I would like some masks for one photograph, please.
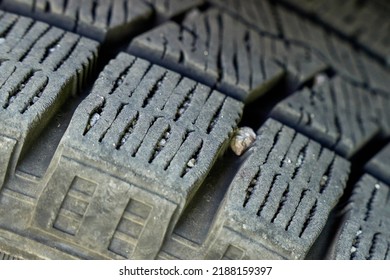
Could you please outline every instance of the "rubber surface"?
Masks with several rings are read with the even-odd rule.
[[[343,156],[349,158],[373,138],[382,131],[386,129],[388,120],[386,116],[387,107],[390,103],[387,97],[378,95],[363,88],[354,85],[337,77],[330,79],[325,79],[317,85],[311,88],[305,88],[284,100],[277,105],[272,112],[271,116],[284,122],[309,135],[326,146],[334,150]]]
[[[388,241],[389,237],[389,207],[388,203],[389,191],[389,186],[366,174],[357,184],[346,209],[345,220],[339,234],[336,239],[336,243],[333,255],[334,259],[390,259],[390,250]]]
[[[0,259],[293,259],[316,258],[345,259],[389,259],[390,111],[389,33],[388,4],[384,1],[344,1],[341,6],[335,1],[281,0],[277,1],[233,0],[188,1],[168,0],[36,0],[0,0],[0,27]]]
[[[349,163],[345,160],[291,129],[273,120],[268,120],[257,133],[259,136],[250,151],[249,157],[238,171],[232,182],[224,204],[219,214],[218,221],[221,225],[213,229],[216,240],[207,253],[209,258],[220,258],[227,252],[221,252],[222,248],[233,246],[240,247],[244,256],[253,259],[265,258],[276,259],[298,259],[304,257],[326,222],[326,218],[343,192],[349,172]]]

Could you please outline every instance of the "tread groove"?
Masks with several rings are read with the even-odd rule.
[[[372,239],[372,240],[368,254],[367,260],[368,259],[370,260],[373,259],[375,250],[376,248],[378,236],[381,234],[379,233],[375,233]]]
[[[243,205],[244,209],[245,208],[251,196],[254,189],[258,183],[258,181],[261,175],[261,169],[262,168],[258,167],[258,170],[254,177],[252,179],[247,189],[246,190],[246,195]]]
[[[276,218],[277,218],[279,214],[283,208],[288,198],[290,189],[290,186],[289,183],[283,193],[277,209],[274,215],[271,220],[271,223],[274,223]]]
[[[66,53],[60,61],[54,66],[53,70],[54,72],[58,70],[64,63],[67,59],[69,57],[73,54],[79,44],[81,37],[78,37],[71,47],[68,49]]]
[[[192,154],[182,172],[180,176],[182,178],[193,168],[198,164],[200,154],[202,150],[203,146],[203,140],[201,140],[194,153]]]
[[[171,131],[171,128],[168,124],[168,128],[166,129],[165,130],[159,139],[154,148],[154,150],[151,157],[149,158],[148,163],[152,163],[153,161],[161,151],[169,140],[170,135]]]
[[[317,207],[317,205],[318,201],[316,199],[315,202],[313,206],[311,208],[306,218],[300,233],[299,236],[301,238],[308,226],[312,220],[316,211]]]
[[[86,126],[84,131],[83,134],[84,137],[99,120],[104,109],[106,105],[106,99],[103,97],[101,97],[101,101],[100,104],[96,106],[96,107],[91,113],[87,122],[87,126]]]
[[[126,142],[130,136],[132,134],[135,127],[136,126],[139,119],[139,112],[137,111],[135,116],[131,119],[129,123],[123,131],[123,132],[119,138],[117,143],[116,145],[116,149],[119,150]]]
[[[3,109],[7,109],[14,101],[18,96],[18,94],[22,92],[27,84],[30,82],[34,75],[34,71],[33,70],[29,70],[26,72],[24,72],[24,74],[21,80],[17,81],[17,84],[11,92],[9,92],[5,102],[3,106]]]
[[[49,82],[48,78],[47,77],[43,80],[45,81],[35,90],[34,94],[29,100],[26,104],[20,111],[21,114],[23,114],[29,110],[41,97],[43,93]]]
[[[45,51],[43,55],[39,61],[40,64],[43,64],[44,62],[55,49],[57,47],[58,47],[59,42],[65,37],[66,33],[67,32],[62,32],[62,34],[50,44],[49,45],[45,47]],[[44,35],[43,33],[42,37]],[[21,60],[23,60],[22,58]]]
[[[271,189],[270,187],[266,194],[264,199],[260,205],[260,206],[256,214],[257,216],[261,216],[261,213],[266,205],[269,201],[270,195],[272,191],[272,187]],[[273,178],[271,183],[270,186],[274,186],[276,181],[280,179],[278,178],[282,175],[279,173],[277,173],[273,175]]]
[[[153,118],[150,125],[148,127],[146,131],[146,132],[142,138],[140,142],[135,148],[131,155],[132,157],[136,157],[137,154],[143,144],[145,140],[145,138],[150,130],[159,119],[161,119],[161,117],[153,117]]]
[[[122,112],[124,108],[124,107],[128,105],[128,103],[124,103],[122,102],[119,106],[117,110],[116,114],[113,120],[109,125],[103,132],[100,136],[98,141],[101,142],[105,137],[108,131],[111,129],[112,125],[114,122]]]
[[[369,217],[370,218],[373,206],[374,201],[376,197],[378,191],[377,188],[374,188],[371,193],[370,197],[366,205],[366,209],[364,217],[364,221],[368,221]]]
[[[164,72],[161,77],[157,80],[149,91],[149,92],[143,101],[142,106],[142,108],[144,108],[148,105],[150,101],[157,93],[159,91],[162,84],[162,81],[166,78],[167,74],[167,72]]]
[[[110,93],[111,94],[115,93],[115,92],[118,88],[124,81],[125,79],[129,74],[130,70],[136,62],[137,59],[134,59],[130,64],[129,66],[128,66],[119,74],[117,79],[115,80],[114,85],[111,90]]]
[[[285,228],[286,231],[288,231],[294,218],[296,215],[298,208],[297,206],[294,211]],[[298,203],[298,205],[300,205],[303,199],[308,191],[309,190],[306,189],[302,190]]]

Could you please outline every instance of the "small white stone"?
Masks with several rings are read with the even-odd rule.
[[[321,186],[323,186],[327,183],[328,179],[328,177],[329,176],[325,175],[323,176],[322,177],[320,183]]]
[[[193,168],[195,166],[196,162],[197,161],[193,158],[192,158],[187,162],[187,166],[190,168]]]
[[[94,113],[91,118],[89,124],[91,127],[95,125],[98,120],[100,119],[100,115],[98,113]]]
[[[317,74],[314,79],[314,85],[318,86],[319,85],[324,84],[322,83],[326,82],[327,78],[327,76],[323,74]]]
[[[305,157],[302,153],[300,154],[299,154],[296,164],[297,167],[300,167],[303,163],[304,157]]]
[[[184,113],[185,109],[184,108],[180,108],[178,112],[179,115],[182,115]]]
[[[121,144],[123,145],[128,139],[130,137],[130,133],[128,131],[123,137],[121,140]]]
[[[352,252],[350,253],[353,253],[357,251],[357,248],[353,246],[352,246],[350,251]]]
[[[378,189],[380,189],[380,185],[379,184],[375,184],[375,188]]]
[[[0,44],[4,43],[5,42],[5,38],[1,37],[0,38]]]
[[[58,43],[57,45],[49,49],[50,54],[51,53],[55,51],[57,49],[61,47]]]
[[[242,127],[238,129],[237,129],[231,141],[230,146],[233,152],[238,156],[242,155],[253,143],[256,139],[256,134],[251,127]]]

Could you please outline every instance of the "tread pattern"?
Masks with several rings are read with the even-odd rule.
[[[145,1],[151,5],[152,5],[155,10],[156,10],[158,14],[165,18],[171,18],[180,15],[186,11],[190,10],[192,8],[199,6],[203,4],[204,0],[143,0]]]
[[[241,107],[240,103],[219,93],[170,71],[158,66],[154,66],[148,62],[122,53],[107,68],[108,75],[102,74],[87,100],[89,115],[79,119],[73,132],[70,127],[70,132],[74,146],[80,148],[79,139],[86,144],[102,143],[110,154],[116,150],[118,154],[128,153],[136,159],[133,168],[142,169],[140,162],[145,162],[146,166],[154,165],[165,174],[162,178],[171,184],[174,182],[184,189],[198,180],[197,175],[206,172],[204,168],[212,162],[208,155],[216,153],[221,145],[225,143],[241,116]],[[186,176],[189,183],[178,184],[177,180]],[[187,175],[195,160],[196,168]],[[125,156],[126,166],[130,160]]]
[[[249,34],[249,30],[240,23],[235,21],[226,14],[221,14],[215,9],[198,18],[197,13],[191,15],[185,20],[184,28],[173,22],[167,23],[155,29],[136,38],[131,44],[129,49],[130,53],[143,57],[147,57],[160,64],[185,74],[210,86],[217,86],[218,89],[239,100],[248,101],[265,92],[283,76],[284,71],[274,60],[263,57],[256,50],[245,47],[245,37],[254,36],[256,41],[256,33]],[[230,70],[219,72],[218,68]],[[252,73],[259,73],[252,77]],[[189,31],[189,26],[194,29]]]
[[[182,72],[210,86],[215,86],[221,91],[239,100],[247,102],[251,101],[268,90],[283,77],[285,68],[298,85],[303,83],[327,67],[316,55],[297,45],[292,45],[282,40],[259,33],[228,14],[216,9],[211,9],[204,13],[192,12],[186,17],[181,26],[175,23],[169,23],[135,38],[128,49],[130,53],[151,59],[157,63],[174,70]],[[250,46],[260,46],[260,48],[254,48]]]
[[[95,230],[104,236],[105,242],[99,246],[100,253],[115,258],[154,258],[158,252],[166,231],[174,225],[184,206],[197,190],[218,156],[226,146],[242,114],[242,104],[207,87],[173,72],[122,52],[108,64],[97,80],[91,93],[77,109],[66,133],[55,156],[59,163],[40,197],[34,219],[36,226],[82,246],[86,243],[94,246]],[[107,224],[103,224],[98,218],[85,220],[92,208],[104,214],[103,219],[107,219]],[[94,178],[92,174],[98,170],[104,170],[100,179]],[[57,218],[53,219],[52,213],[58,210]],[[51,200],[53,196],[59,197],[58,201]],[[111,197],[106,202],[105,195]]]
[[[204,0],[100,0],[85,0],[81,1],[77,0],[2,0],[0,7],[13,12],[18,12],[23,14],[58,26],[66,30],[73,31],[85,36],[101,42],[109,41],[114,42],[139,31],[141,26],[147,24],[153,19],[154,13],[163,18],[171,18],[179,15],[192,8],[202,4]]]
[[[350,157],[354,154],[366,143],[380,132],[385,127],[387,122],[386,115],[387,108],[390,104],[390,100],[384,96],[379,95],[347,82],[337,76],[316,85],[312,88],[305,88],[279,103],[271,113],[271,116],[301,131],[320,142],[328,147],[333,149],[343,156]],[[384,120],[385,124],[381,124]]]
[[[381,180],[388,185],[390,185],[390,176],[389,172],[390,168],[390,144],[386,144],[388,145],[382,149],[378,154],[369,161],[365,167],[365,170],[373,176]]]
[[[308,20],[303,18],[296,14],[280,6],[277,11],[283,33],[285,37],[292,41],[300,42],[313,49],[319,52],[328,63],[341,75],[351,80],[364,85],[368,85],[372,89],[389,93],[389,83],[387,79],[380,79],[390,74],[389,69],[382,66],[366,55],[360,50],[356,50],[350,46],[349,42],[341,38],[334,33],[327,30],[317,25],[313,24]]]
[[[25,15],[39,19],[58,26],[67,30],[74,31],[80,34],[102,42],[102,41],[119,39],[121,36],[131,34],[136,28],[137,24],[143,24],[151,18],[153,12],[150,6],[142,0],[85,0],[81,1],[75,0],[16,0],[3,0],[1,7],[11,11],[21,12]]]
[[[338,259],[390,259],[390,252],[389,219],[390,215],[389,210],[389,186],[381,182],[369,175],[364,175],[357,184],[351,197],[340,233],[336,240],[336,247],[333,258]]]
[[[312,16],[346,36],[354,40],[377,55],[386,59],[390,58],[389,48],[390,44],[389,22],[384,19],[388,19],[388,13],[390,10],[390,6],[380,5],[374,1],[364,1],[350,0],[340,3],[334,0],[332,1],[319,0],[315,1],[288,0],[283,1]],[[382,2],[386,4],[383,0]]]
[[[22,149],[32,141],[46,125],[57,110],[67,99],[84,85],[94,66],[97,54],[98,45],[96,42],[31,19],[0,11],[0,35],[1,39],[0,50],[0,68],[1,72],[0,85],[0,121],[2,128],[2,142],[7,144],[1,151],[4,162],[0,167],[1,173],[0,178],[4,178],[8,168],[13,172],[20,155]]]
[[[233,0],[211,0],[212,3],[218,6],[219,9],[225,9],[231,13],[235,16],[239,16],[246,20],[250,25],[264,32],[267,32],[273,35],[278,35],[280,32],[278,28],[278,24],[276,19],[274,15],[274,8],[271,2],[267,1],[246,0],[245,2],[241,1]]]
[[[322,25],[315,24],[309,19],[298,14],[276,2],[259,5],[252,5],[250,0],[243,5],[244,2],[233,0],[229,0],[229,5],[225,5],[225,1],[215,0],[213,2],[236,18],[262,33],[268,34],[272,29],[272,35],[281,37],[288,44],[303,46],[306,48],[306,55],[312,53],[319,58],[309,65],[318,66],[319,60],[323,64],[331,65],[333,70],[342,76],[356,83],[363,85],[368,85],[371,89],[383,92],[389,94],[390,83],[387,78],[390,74],[389,69],[381,65],[365,54],[362,50],[351,47],[350,41],[348,41],[335,32],[325,29]],[[262,16],[263,19],[269,18],[266,25],[260,23],[264,21],[258,17],[267,10],[268,17]],[[369,32],[366,34],[375,34],[377,28],[368,27]],[[305,56],[301,54],[299,62],[305,61]],[[320,2],[327,3],[326,1],[312,1],[315,5]],[[378,8],[374,8],[376,13],[383,13]],[[334,2],[333,5],[337,10],[339,5]],[[340,17],[336,17],[332,22],[338,21]],[[301,2],[303,7],[305,1],[291,0]],[[379,32],[385,36],[386,32]],[[290,51],[287,56],[292,56]],[[332,11],[338,14],[338,11]]]
[[[211,247],[208,253],[211,258],[219,257],[219,249],[229,245],[224,243],[230,238],[224,238],[225,233],[231,231],[240,232],[241,237],[232,238],[229,244],[247,251],[248,257],[257,259],[261,257],[274,258],[291,258],[296,259],[303,258],[321,231],[326,222],[327,216],[343,193],[349,173],[349,163],[344,159],[336,155],[315,142],[276,121],[269,119],[258,132],[258,137],[249,156],[235,176],[232,182],[223,208],[218,215],[220,228],[214,229],[218,246]],[[245,243],[252,244],[248,240],[253,240],[252,246]],[[256,245],[256,250],[250,247]]]
[[[81,71],[87,62],[92,64],[97,51],[97,43],[88,39],[82,38],[78,35],[64,31],[55,27],[51,27],[45,23],[40,22],[27,18],[4,12],[0,12],[0,33],[1,39],[0,56],[3,61],[8,60],[16,62],[20,62],[37,70],[54,72],[61,71],[65,78],[70,78],[77,70]]]

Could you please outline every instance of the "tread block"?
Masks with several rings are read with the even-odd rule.
[[[322,22],[346,36],[352,39],[372,52],[388,60],[390,56],[389,49],[389,26],[388,15],[390,8],[385,1],[380,3],[385,5],[379,5],[373,1],[367,1],[363,2],[356,0],[351,0],[340,2],[335,0],[331,1],[321,0],[311,1],[289,0],[282,0],[307,14],[315,17],[318,21]]]
[[[70,124],[54,157],[59,162],[44,191],[38,202],[39,206],[34,218],[36,226],[64,238],[70,242],[80,244],[84,241],[92,248],[97,247],[101,254],[118,258],[155,258],[166,233],[176,222],[182,210],[206,176],[216,159],[227,146],[241,116],[243,104],[214,90],[147,61],[122,52],[104,68],[90,94],[80,105],[76,111]],[[74,190],[74,182],[93,182]],[[92,174],[104,171],[99,180]],[[69,181],[75,176],[83,178],[83,180]],[[118,189],[116,189],[112,180],[117,181]],[[54,202],[50,202],[54,196],[59,198]],[[101,218],[92,219],[95,214]],[[154,229],[144,230],[145,227]]]
[[[339,74],[353,81],[365,86],[368,85],[372,89],[384,92],[389,93],[388,89],[390,85],[387,77],[389,72],[387,68],[374,61],[360,49],[352,48],[350,42],[339,36],[334,32],[329,31],[325,29],[320,25],[312,22],[308,19],[301,16],[281,6],[276,9],[281,25],[283,35],[287,40],[291,42],[305,45],[312,52],[318,53],[323,61],[331,66]],[[376,30],[377,26],[372,29]],[[371,31],[370,33],[376,33]]]
[[[362,83],[366,82],[365,74],[362,70],[359,52],[351,48],[350,44],[339,38],[333,33],[327,31],[318,25],[313,24],[307,19],[303,18],[287,9],[280,6],[277,10],[278,16],[281,20],[281,24],[284,36],[290,41],[303,44],[310,48],[313,51],[317,51],[324,57],[326,62],[333,66],[337,72],[353,80],[356,80]]]
[[[9,13],[2,12],[0,16],[0,121],[2,125],[2,135],[16,140],[14,151],[15,155],[1,155],[6,159],[10,160],[10,169],[14,167],[25,144],[34,139],[49,121],[59,107],[73,94],[79,90],[92,70],[97,54],[98,43],[34,20]],[[2,148],[1,153],[10,151]]]
[[[268,39],[268,48],[272,48],[272,44],[274,44],[275,49],[273,52],[272,57],[282,65],[286,68],[288,75],[289,73],[291,86],[297,88],[309,81],[313,79],[316,75],[329,69],[329,65],[319,56],[314,52],[308,49],[301,46],[292,44],[287,41],[275,40],[275,43]]]
[[[388,98],[390,98],[390,92],[389,90],[390,86],[390,82],[388,78],[390,75],[390,71],[388,67],[386,68],[377,63],[372,59],[368,57],[363,57],[363,55],[361,59],[362,61],[362,66],[366,73],[368,82],[370,86],[380,92],[382,92],[387,95]]]
[[[0,149],[1,153],[0,162],[0,190],[3,185],[8,170],[10,159],[11,157],[15,146],[17,142],[13,139],[0,135]]]
[[[128,258],[137,259],[149,259],[154,258],[162,242],[170,220],[177,208],[176,204],[155,193],[150,192],[134,184],[127,182],[128,180],[139,181],[133,173],[127,172],[127,181],[115,178],[107,172],[109,168],[108,166],[98,169],[80,162],[85,160],[85,156],[75,159],[80,152],[78,151],[72,157],[62,156],[59,161],[58,166],[51,177],[38,201],[32,224],[33,227],[57,237],[67,248],[71,247],[75,253],[81,247],[83,252],[98,253],[100,257],[116,259]]]
[[[382,181],[388,185],[390,185],[390,172],[389,174],[390,166],[390,144],[386,144],[388,145],[385,147],[366,164],[365,169],[365,170],[373,176]]]
[[[147,23],[151,18],[154,10],[148,4],[141,0],[85,0],[81,1],[75,0],[3,0],[1,6],[3,9],[24,14],[63,28],[66,30],[73,31],[101,42],[111,40],[117,40],[138,30],[138,26]]]
[[[186,17],[182,27],[175,23],[169,22],[134,39],[129,47],[129,52],[138,56],[147,58],[170,69],[180,72],[211,87],[215,86],[221,91],[239,100],[247,102],[254,99],[268,90],[284,76],[284,69],[271,58],[265,56],[255,48],[251,48],[249,40],[259,40],[260,35],[230,16],[215,9],[212,9],[203,14],[195,11]]]
[[[329,150],[325,149],[321,145],[274,120],[269,119],[260,129],[251,153],[235,175],[225,199],[224,207],[220,209],[217,217],[216,224],[211,234],[216,241],[208,249],[208,256],[214,258],[221,258],[221,248],[231,245],[239,247],[246,252],[246,256],[251,259],[274,258],[300,259],[304,257],[324,227],[329,213],[336,204],[343,193],[349,173],[349,163]],[[262,249],[250,253],[252,246]],[[227,232],[239,232],[240,234],[234,237]],[[231,237],[225,238],[226,233]]]
[[[372,89],[388,92],[389,82],[386,76],[388,72],[386,68],[373,61],[360,50],[353,49],[349,43],[334,32],[324,29],[321,25],[286,8],[278,3],[270,3],[266,1],[259,2],[250,0],[245,2],[233,0],[225,1],[215,0],[211,2],[225,10],[236,19],[257,30],[264,35],[268,35],[274,38],[281,35],[283,39],[273,40],[272,52],[277,52],[275,59],[287,68],[288,73],[296,75],[302,83],[313,77],[313,73],[325,70],[331,66],[339,74],[363,85],[369,84]],[[335,23],[340,22],[345,26],[350,26],[352,34],[344,34],[351,38],[359,34],[361,26],[349,25],[345,20],[349,21],[351,17],[351,12],[355,13],[360,8],[350,1],[344,1],[341,5],[331,1],[298,1],[299,5],[297,8],[316,12],[322,10],[327,14],[335,18],[329,22]],[[378,34],[388,38],[390,34],[386,31],[387,21],[383,19],[371,25],[367,30],[372,29],[367,34]],[[368,23],[377,18],[374,9],[361,18],[357,18],[357,23]],[[365,47],[370,47],[376,43],[376,39],[372,38]],[[332,9],[328,10],[328,2],[332,2]],[[343,15],[342,17],[335,17],[334,14]],[[292,49],[287,51],[282,49],[287,47]],[[377,33],[378,26],[383,29]],[[308,76],[302,80],[301,75]],[[390,59],[384,55],[384,59]],[[264,46],[260,49],[264,51]],[[355,8],[348,11],[351,7]]]
[[[186,178],[190,183],[179,184],[184,190],[198,180],[199,174],[205,174],[207,167],[214,160],[208,156],[216,154],[221,146],[227,141],[240,118],[242,107],[241,103],[208,88],[187,78],[141,59],[122,53],[106,67],[105,71],[99,77],[91,94],[86,99],[86,108],[79,117],[79,121],[74,121],[73,147],[79,147],[78,139],[87,145],[98,145],[105,148],[99,153],[112,157],[112,153],[116,153],[126,167],[134,161],[134,168],[141,170],[152,164],[159,168],[151,172],[162,172],[164,178],[172,183],[181,178]],[[128,152],[132,157],[125,156]]]
[[[389,202],[387,198],[389,197],[389,186],[367,174],[365,174],[356,185],[347,207],[343,223],[338,235],[335,240],[335,249],[332,257],[336,259],[390,259],[390,219]]]
[[[84,72],[84,68],[88,67],[87,63],[92,63],[96,55],[98,44],[93,41],[48,25],[44,23],[9,13],[5,13],[0,20],[0,36],[2,40],[0,47],[0,56],[1,60],[18,61],[38,70],[43,70],[49,72],[55,72],[60,71],[69,78],[73,75],[74,77],[76,71]]]
[[[163,0],[165,1],[157,0],[144,0],[148,3],[153,6],[154,10],[156,10],[158,14],[165,18],[171,18],[175,16],[177,16],[191,9],[204,3],[204,0]]]
[[[212,0],[211,2],[219,7],[219,8],[226,9],[231,13],[232,13],[236,16],[239,16],[243,18],[250,24],[262,31],[275,35],[279,34],[276,19],[274,16],[273,11],[274,9],[270,1],[245,0],[245,2],[237,0]]]
[[[242,34],[239,40],[243,42],[248,54],[248,59],[250,60],[259,56],[276,62],[291,75],[295,83],[299,85],[306,82],[319,72],[328,68],[321,57],[311,50],[301,44],[294,44],[291,40],[281,39],[275,36],[279,33],[264,33],[259,31],[258,25],[248,25],[246,22],[248,18],[236,11],[232,11],[233,15],[229,16],[217,10],[214,10],[201,14],[195,11],[188,15],[183,24],[186,28],[196,34],[203,34],[209,27],[211,19],[216,18],[219,22],[221,17],[227,23],[223,26],[227,30],[232,30]],[[266,1],[260,2],[252,3],[256,6],[250,11],[262,13],[272,9]],[[244,6],[242,1],[231,1],[232,6],[227,7],[228,11],[232,7],[248,7],[252,1],[246,1]],[[270,66],[266,64],[259,69],[251,67],[251,71],[255,73],[266,70]],[[203,21],[206,22],[202,25],[198,23]],[[229,32],[225,37],[232,36]],[[229,64],[225,67],[232,68]],[[261,17],[265,20],[265,16]],[[223,4],[226,8],[226,3]],[[243,68],[243,65],[238,66]]]
[[[337,76],[311,88],[305,88],[279,103],[271,112],[271,116],[293,127],[346,157],[350,157],[371,139],[377,135],[383,127],[381,124],[386,109],[385,108],[389,101],[381,96],[345,81]]]
[[[72,83],[69,87],[75,87],[81,84],[91,69],[96,58],[98,44],[93,41],[48,25],[31,19],[4,12],[0,20],[0,36],[1,40],[0,49],[0,57],[2,70],[8,75],[1,78],[2,84],[6,81],[10,74],[17,72],[13,67],[21,67],[30,68],[34,72],[40,70],[47,75],[50,75],[49,80],[55,80],[51,75],[58,73],[57,80],[57,84],[64,83],[64,81],[73,79]]]

